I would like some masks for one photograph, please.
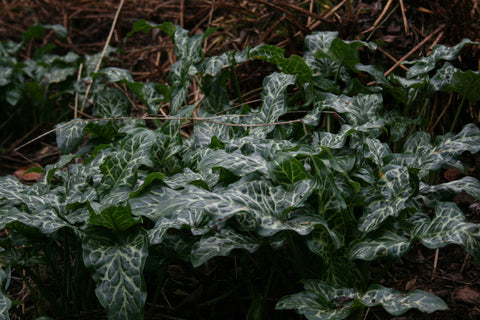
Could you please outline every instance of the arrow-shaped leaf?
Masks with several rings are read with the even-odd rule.
[[[87,230],[87,234],[83,241],[83,259],[86,267],[92,271],[92,276],[97,285],[95,292],[102,306],[106,309],[107,313],[108,319],[141,319],[143,316],[143,309],[146,298],[146,289],[143,277],[143,270],[148,253],[148,244],[145,232],[139,232],[126,234],[124,233],[118,234],[114,238],[111,232],[105,232],[106,229],[100,228],[92,228]]]

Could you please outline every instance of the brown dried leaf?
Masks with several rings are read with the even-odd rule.
[[[468,286],[464,286],[466,287],[461,287],[456,289],[453,294],[453,298],[457,301],[459,301],[471,304],[478,304],[480,300],[480,292]]]
[[[33,168],[39,168],[35,166],[31,166],[31,167],[20,168],[15,171],[13,175],[15,177],[23,181],[30,182],[36,182],[40,181],[43,177],[45,173],[35,172],[31,172],[25,173],[29,170]]]

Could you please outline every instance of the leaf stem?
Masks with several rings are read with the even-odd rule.
[[[467,93],[469,89],[467,89],[464,93],[462,97],[462,99],[460,104],[458,108],[453,121],[449,132],[453,132],[453,131],[458,120],[459,116],[464,104],[467,94]]]
[[[231,67],[231,72],[234,85],[238,100],[240,104],[243,104],[243,101],[240,87],[238,78],[236,73],[235,68],[236,63],[234,59],[233,60]]]
[[[155,307],[162,290],[162,286],[164,282],[166,272],[167,268],[167,264],[163,263],[160,268],[158,272],[156,288],[153,297],[152,301],[151,306],[146,316],[147,320],[152,318],[155,311]]]

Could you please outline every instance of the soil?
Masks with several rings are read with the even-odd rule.
[[[125,2],[110,45],[122,48],[122,53],[111,56],[108,64],[130,69],[136,81],[167,82],[169,68],[175,60],[172,43],[162,32],[138,33],[124,42],[125,37],[136,20],[143,19],[156,23],[170,21],[196,33],[203,32],[212,26],[219,29],[206,41],[206,55],[214,55],[232,49],[240,49],[266,43],[284,48],[287,54],[302,54],[303,37],[315,31],[336,30],[342,39],[372,41],[378,44],[380,49],[374,52],[362,52],[364,62],[383,66],[386,71],[399,60],[412,60],[429,54],[434,44],[455,45],[464,38],[480,41],[480,0],[402,1],[358,0],[349,1],[225,0],[171,0],[165,1],[139,0]],[[413,310],[404,316],[392,317],[380,309],[370,309],[364,319],[480,319],[480,268],[460,247],[450,246],[436,251],[417,246],[407,255],[395,262],[381,283],[402,291],[420,289],[432,292],[445,300],[449,306],[449,310],[428,315]],[[57,53],[74,52],[81,55],[98,53],[102,50],[120,1],[64,0],[2,0],[0,7],[0,40],[21,41],[21,34],[33,24],[61,24],[69,30],[67,42],[60,42],[49,32],[43,40],[30,40],[21,53],[22,58],[32,57],[36,49],[48,43],[55,43]],[[187,264],[168,267],[163,293],[165,309],[157,319],[192,319],[192,301],[203,301],[204,305],[196,308],[216,307],[218,314],[230,319],[246,317],[232,316],[233,301],[228,299],[231,292],[222,292],[218,282],[209,280],[217,274],[207,268],[193,271]],[[1,146],[7,151],[0,155],[0,174],[12,174],[27,167],[31,160],[43,166],[58,159],[59,153],[52,136],[48,135],[21,150],[21,154],[13,149],[52,128],[53,123],[46,123],[37,128],[15,132],[12,136],[2,138]],[[272,65],[253,61],[240,66],[237,71],[245,101],[257,99],[263,76],[272,72]],[[480,65],[480,46],[466,46],[455,65],[463,69],[479,70]],[[469,221],[480,222],[480,205],[468,195],[460,194],[454,200],[464,211]],[[440,118],[435,126],[429,128],[432,133],[445,133],[449,128],[455,109],[451,108],[433,119]],[[471,168],[467,173],[480,179],[480,160],[478,156],[464,155],[464,162]],[[447,105],[456,103],[461,98],[444,95],[438,97],[432,111],[436,116]],[[461,119],[462,124],[480,121],[478,105],[469,105]],[[447,169],[441,178],[449,181],[458,179],[463,173]],[[286,319],[301,319],[296,314],[286,312],[282,317]],[[280,320],[280,315],[275,313],[268,318]],[[165,296],[165,292],[174,297],[171,302]],[[227,259],[225,263],[233,264],[235,260]],[[381,269],[384,264],[378,263],[375,268]],[[403,73],[400,66],[394,72]]]

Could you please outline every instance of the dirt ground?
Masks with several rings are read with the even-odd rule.
[[[411,60],[429,54],[434,44],[454,45],[466,38],[480,42],[480,0],[442,0],[438,1],[420,0],[309,1],[273,0],[167,0],[163,1],[143,0],[127,1],[123,7],[110,45],[123,48],[123,53],[112,57],[109,63],[130,70],[137,81],[166,82],[169,68],[175,60],[172,43],[165,34],[153,32],[149,34],[137,34],[124,43],[124,39],[135,21],[142,19],[156,23],[170,21],[196,33],[215,27],[220,28],[206,41],[206,55],[213,55],[232,49],[240,49],[266,42],[286,49],[286,55],[301,54],[304,37],[314,31],[337,30],[342,39],[372,41],[379,45],[378,51],[365,55],[366,63],[381,65],[386,71],[399,60]],[[54,42],[59,53],[71,51],[81,55],[97,53],[102,50],[120,1],[65,0],[0,0],[0,40],[21,40],[21,34],[33,24],[61,24],[69,30],[69,36],[66,42],[57,41],[53,34],[47,34],[43,41],[31,40],[21,53],[23,58],[31,57],[37,47]],[[480,267],[458,247],[452,246],[435,251],[418,246],[406,256],[395,263],[381,283],[403,291],[419,289],[433,292],[445,300],[449,306],[449,310],[428,315],[413,311],[394,319],[480,319]],[[1,143],[7,150],[6,154],[0,154],[0,174],[9,174],[29,164],[24,158],[13,152],[13,148],[39,135],[44,128],[29,132],[21,132]],[[256,62],[242,65],[238,71],[241,89],[245,94],[244,101],[257,98],[263,75],[272,72],[272,66]],[[23,151],[23,155],[42,164],[52,163],[60,156],[54,145],[54,138],[46,136],[41,147],[30,146]],[[458,62],[463,69],[480,69],[480,47],[465,47]],[[460,193],[455,199],[470,221],[480,222],[480,210],[474,199]],[[178,284],[181,288],[165,290],[183,290],[187,296],[194,290],[186,283],[192,280],[185,274],[189,271],[179,268],[171,268],[167,272],[170,282]],[[470,167],[469,173],[480,179],[480,160],[479,156],[465,155],[465,161]],[[480,121],[478,109],[471,106],[461,118],[464,123]],[[394,318],[378,309],[371,309],[364,319],[390,319]],[[432,132],[444,133],[451,119],[447,112]],[[177,312],[166,313],[164,319],[188,319],[188,313],[182,314]],[[455,180],[461,173],[447,170],[443,175],[444,180]],[[293,312],[292,319],[299,319]],[[447,101],[438,101],[439,106]]]

